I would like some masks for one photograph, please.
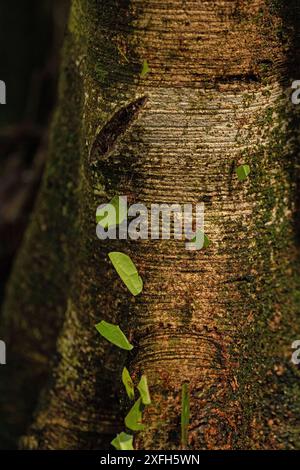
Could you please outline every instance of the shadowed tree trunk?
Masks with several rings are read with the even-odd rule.
[[[6,82],[7,96],[7,104],[0,107],[0,290],[0,301],[2,305],[4,285],[10,271],[13,258],[22,240],[29,216],[40,182],[46,155],[46,143],[50,118],[57,93],[57,84],[60,48],[63,38],[67,20],[68,0],[29,0],[23,3],[15,0],[8,2],[2,2],[0,8],[0,38],[1,78]],[[29,387],[19,387],[23,368],[22,360],[16,372],[13,367],[13,359],[12,348],[9,348],[9,368],[1,368],[0,379],[0,414],[5,407],[6,420],[0,420],[0,449],[12,445],[11,429],[18,434],[23,431],[21,409],[30,405],[33,385],[28,381]],[[21,311],[18,304],[15,320],[24,324],[23,314],[27,315],[27,310]],[[18,342],[22,335],[12,339],[17,349],[23,346]],[[22,400],[15,399],[13,389],[23,396]],[[10,372],[16,380],[7,379]],[[20,287],[20,292],[22,296],[26,290]],[[24,271],[25,283],[28,271]],[[22,269],[28,269],[24,264]],[[10,402],[5,400],[10,397]]]
[[[68,0],[28,0],[27,4],[13,0],[9,2],[2,2],[0,8],[0,39],[1,79],[6,83],[7,97],[7,104],[0,107],[0,299],[2,303],[3,287],[10,271],[11,262],[18,248],[27,223],[27,218],[37,191],[45,159],[46,133],[56,96],[58,69],[58,58],[66,24]]]
[[[296,106],[290,105],[289,88],[294,77],[290,54],[296,42],[297,32],[292,26],[299,12],[295,2],[289,2],[290,16],[283,3],[264,0],[241,1],[151,0],[73,0],[64,52],[59,104],[53,126],[47,169],[33,217],[8,288],[1,333],[8,350],[7,380],[17,392],[23,387],[33,386],[31,393],[36,401],[39,388],[45,385],[32,423],[20,442],[24,448],[74,449],[106,448],[116,433],[124,429],[123,420],[127,406],[120,377],[124,364],[135,377],[146,372],[153,400],[145,413],[146,430],[136,435],[135,448],[152,449],[178,449],[180,445],[180,392],[183,381],[190,382],[191,416],[188,447],[192,449],[300,448],[299,429],[300,404],[299,373],[290,361],[292,341],[300,334],[297,225],[298,145]],[[99,242],[95,233],[95,209],[115,195],[128,195],[131,203],[205,203],[205,231],[212,243],[207,250],[186,251],[184,241],[164,240]],[[134,299],[121,282],[108,259],[108,251],[121,251],[131,255],[144,281],[144,292]],[[129,354],[101,339],[93,326],[102,319],[120,325],[135,347]],[[241,184],[233,169],[243,162],[251,166],[251,176]],[[140,72],[143,61],[147,59],[151,71],[142,78]],[[31,420],[26,408],[20,417],[23,426]],[[17,406],[22,408],[24,401],[18,394]],[[49,383],[44,382],[51,365]],[[8,410],[14,399],[7,397]]]

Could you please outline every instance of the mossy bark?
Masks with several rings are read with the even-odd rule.
[[[145,411],[146,430],[136,435],[135,448],[154,449],[178,449],[180,445],[180,392],[183,381],[190,382],[191,416],[188,447],[192,449],[300,448],[298,432],[300,404],[299,373],[290,361],[292,341],[300,334],[297,223],[298,150],[297,115],[288,95],[292,66],[289,55],[297,32],[281,4],[264,0],[242,1],[119,1],[74,0],[70,17],[58,111],[53,130],[49,162],[37,207],[9,288],[5,311],[6,327],[17,361],[25,361],[24,375],[32,381],[32,375],[46,373],[54,353],[55,358],[50,381],[42,395],[28,434],[22,438],[21,445],[30,449],[106,448],[115,433],[122,430],[126,404],[121,381],[121,370],[125,363],[135,378],[146,372],[153,402]],[[183,241],[99,241],[95,234],[95,209],[116,194],[129,196],[130,202],[157,203],[205,202],[205,231],[212,243],[208,249],[195,252],[186,251]],[[113,250],[124,251],[134,260],[144,281],[144,292],[134,299],[119,280],[106,255]],[[100,338],[93,325],[102,319],[120,324],[135,346],[131,353],[124,353]],[[242,162],[251,165],[251,176],[243,184],[237,180],[233,169]],[[146,58],[152,70],[144,77],[140,77],[141,65]],[[292,1],[293,19],[299,11]]]

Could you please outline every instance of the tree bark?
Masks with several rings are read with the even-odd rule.
[[[191,398],[190,449],[299,449],[299,373],[291,363],[291,344],[300,332],[297,202],[299,134],[297,130],[297,108],[290,105],[289,89],[293,67],[290,56],[297,34],[293,23],[300,16],[296,2],[289,2],[291,16],[281,2],[216,0],[205,1],[115,0],[73,0],[65,48],[59,107],[53,129],[48,165],[35,213],[9,287],[5,311],[7,339],[30,384],[37,374],[43,383],[52,355],[56,355],[49,383],[42,394],[33,422],[20,444],[31,449],[82,449],[107,448],[114,435],[123,429],[126,403],[120,377],[125,363],[134,377],[146,373],[154,403],[145,410],[146,430],[136,435],[135,447],[146,449],[180,449],[180,394],[182,382],[189,381]],[[181,241],[99,241],[95,234],[95,209],[115,195],[128,195],[132,203],[205,203],[205,231],[212,243],[208,249],[189,253]],[[122,284],[108,260],[107,252],[116,250],[130,254],[144,281],[144,292],[134,299]],[[135,346],[132,352],[124,353],[101,338],[93,326],[102,319],[120,324]],[[251,166],[251,176],[243,184],[237,180],[233,169],[244,162]],[[140,76],[141,64],[147,59],[151,71],[144,77]]]

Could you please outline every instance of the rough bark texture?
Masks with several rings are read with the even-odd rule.
[[[135,447],[147,449],[178,449],[180,445],[180,392],[182,383],[189,380],[191,393],[191,420],[189,449],[299,448],[299,373],[290,361],[291,343],[300,332],[297,226],[297,153],[296,108],[289,105],[290,67],[289,55],[296,33],[280,2],[261,0],[244,1],[122,0],[74,0],[70,17],[58,113],[54,123],[48,167],[36,210],[9,288],[5,312],[7,337],[28,380],[30,373],[43,376],[47,373],[58,333],[57,351],[50,382],[43,394],[28,434],[22,438],[22,447],[36,449],[104,448],[122,426],[126,404],[120,378],[124,363],[136,377],[146,372],[154,402],[145,413],[147,429],[136,436]],[[205,202],[205,231],[212,243],[206,251],[188,252],[183,241],[100,242],[95,235],[95,208],[117,194],[130,195],[130,202],[159,203]],[[114,249],[128,253],[135,262],[145,283],[143,294],[134,299],[119,280],[106,255]],[[135,346],[130,354],[123,353],[99,336],[93,325],[102,319],[120,324]],[[251,178],[243,183],[238,182],[233,170],[240,162],[251,165]],[[139,74],[144,58],[150,63],[151,72],[142,79]],[[297,7],[291,2],[292,18],[297,18]],[[23,337],[22,352],[16,339]]]

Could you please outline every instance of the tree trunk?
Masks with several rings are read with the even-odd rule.
[[[0,301],[2,305],[4,285],[10,271],[13,258],[22,240],[32,206],[39,186],[46,155],[46,143],[50,118],[56,96],[59,55],[59,46],[62,42],[67,19],[68,0],[30,0],[21,4],[16,0],[2,2],[0,8],[0,34],[1,78],[6,82],[7,96],[7,105],[1,106],[0,127]],[[44,273],[41,278],[38,270],[32,270],[33,263],[49,263],[49,256],[46,252],[40,257],[42,241],[37,229],[37,215],[29,233],[36,233],[36,239],[28,233],[29,240],[23,250],[31,250],[28,254],[21,255],[16,267],[11,286],[9,290],[12,294],[8,299],[5,316],[9,323],[15,323],[5,334],[4,329],[4,321],[1,320],[0,331],[13,345],[8,344],[9,366],[1,368],[0,392],[0,442],[0,449],[13,446],[14,436],[24,432],[23,411],[29,411],[36,400],[34,388],[36,380],[26,382],[28,386],[23,385],[23,361],[27,357],[29,336],[24,335],[24,345],[22,337],[24,329],[34,327],[33,336],[39,342],[36,316],[45,298],[41,291],[34,300],[32,293],[37,279],[51,278],[53,273]],[[34,356],[38,359],[41,346],[32,348]],[[52,285],[60,281],[53,276]],[[43,197],[43,204],[47,204],[48,198]],[[50,312],[53,308],[50,300],[49,306]],[[34,371],[39,374],[37,366]],[[13,365],[16,359],[16,369]],[[32,271],[32,278],[28,275]]]
[[[123,419],[128,407],[120,377],[125,363],[134,377],[147,374],[153,402],[145,411],[146,430],[137,434],[134,447],[145,449],[180,449],[180,392],[184,381],[190,383],[191,415],[188,449],[299,449],[299,373],[291,362],[291,344],[300,332],[299,309],[299,277],[297,232],[298,138],[296,107],[290,104],[289,89],[297,55],[295,26],[300,12],[295,2],[289,2],[289,11],[280,2],[236,0],[173,0],[165,3],[160,0],[73,0],[65,49],[58,110],[53,127],[48,165],[34,215],[11,279],[4,312],[5,339],[15,362],[7,366],[12,383],[34,384],[35,399],[54,359],[50,380],[40,398],[35,417],[20,445],[33,449],[82,449],[107,448],[114,435],[124,429]],[[97,206],[115,195],[128,195],[131,203],[205,203],[205,232],[212,242],[207,250],[186,251],[184,241],[165,240],[99,242],[95,234],[95,213]],[[121,282],[106,256],[110,250],[130,254],[144,280],[144,292],[134,299]],[[119,324],[136,347],[128,354],[100,338],[94,325],[102,319]],[[233,170],[241,163],[249,164],[252,172],[246,182],[239,182]],[[149,63],[150,72],[142,78],[139,73],[144,59]],[[29,414],[23,413],[23,424],[27,422]],[[17,376],[17,369],[22,367],[22,377]]]

